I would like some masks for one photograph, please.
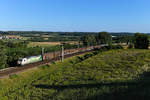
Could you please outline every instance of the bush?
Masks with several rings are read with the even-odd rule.
[[[10,77],[8,78],[13,79],[18,77],[18,75],[17,74],[13,74],[8,76]]]
[[[93,56],[93,54],[91,53],[86,54],[84,55],[84,59],[86,59]]]
[[[101,52],[110,50],[115,49],[122,49],[124,48],[120,45],[107,45],[109,46],[104,46],[97,50],[95,53],[97,52]]]
[[[122,49],[124,48],[120,45],[110,45],[109,44],[108,49]]]

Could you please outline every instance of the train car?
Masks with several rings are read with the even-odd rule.
[[[70,49],[70,54],[76,53],[79,52],[79,49]]]
[[[71,54],[71,53],[70,49],[66,49],[68,50],[64,50],[64,55],[66,55]]]
[[[53,59],[54,57],[54,53],[52,52],[50,53],[44,53],[43,56],[43,60]]]
[[[45,53],[43,55],[43,60],[47,60],[56,58],[61,56],[61,52],[59,51],[55,52]]]
[[[42,61],[42,55],[37,55],[39,56],[33,56],[24,58],[20,58],[17,63],[19,65],[24,65],[36,62]]]
[[[79,52],[84,52],[88,50],[88,48],[84,47],[85,48],[80,48]]]
[[[54,53],[54,58],[59,57],[61,56],[61,52],[59,51],[55,52]]]

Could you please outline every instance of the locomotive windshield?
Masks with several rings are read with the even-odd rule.
[[[20,61],[22,61],[22,59],[17,60]]]

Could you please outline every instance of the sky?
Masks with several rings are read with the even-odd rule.
[[[22,31],[59,31],[80,32],[98,32],[102,31],[115,32],[142,32],[146,33],[149,32],[150,34],[150,0],[0,0],[0,30],[5,31],[15,30]]]

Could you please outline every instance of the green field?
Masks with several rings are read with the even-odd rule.
[[[81,56],[71,58],[67,59],[62,63],[60,62],[52,63],[52,65],[43,66],[34,70],[30,70],[19,75],[11,75],[9,79],[4,79],[0,81],[0,92],[1,96],[0,96],[2,100],[41,100],[129,100],[138,99],[142,100],[150,98],[150,88],[149,84],[150,82],[149,78],[150,74],[149,72],[150,58],[150,50],[136,50],[114,50],[103,52],[99,52],[96,56],[92,53]]]

